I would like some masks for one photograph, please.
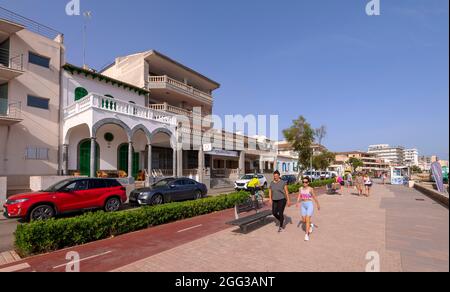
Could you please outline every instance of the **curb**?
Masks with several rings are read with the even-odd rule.
[[[424,184],[415,183],[414,188],[432,199],[446,207],[448,210],[449,206],[449,198],[448,194],[444,194],[437,191],[433,189],[431,189],[423,185]]]

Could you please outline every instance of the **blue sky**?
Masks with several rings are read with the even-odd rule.
[[[436,154],[445,159],[449,157],[449,0],[381,0],[381,16],[371,18],[365,14],[365,6],[370,0],[290,0],[274,1],[252,0],[241,1],[235,0],[159,0],[131,1],[81,0],[81,10],[92,10],[94,15],[89,25],[87,64],[98,69],[113,61],[115,57],[149,49],[156,49],[218,81],[223,86],[215,93],[215,114],[280,114],[280,131],[290,126],[292,120],[302,114],[315,126],[326,125],[329,132],[323,143],[333,151],[366,150],[369,144],[385,143],[419,148],[422,155]],[[65,34],[68,62],[82,64],[82,17],[70,17],[65,14],[65,7],[69,0],[0,0],[1,6],[59,30]]]

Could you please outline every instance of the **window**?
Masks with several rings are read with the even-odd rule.
[[[106,187],[106,183],[105,180],[97,179],[95,179],[90,181],[90,189],[99,189],[104,188]]]
[[[88,95],[88,91],[85,88],[81,87],[77,87],[75,90],[75,101],[77,101],[83,98]]]
[[[25,152],[25,159],[28,160],[49,160],[49,149],[47,148],[42,148],[28,147]]]
[[[28,95],[27,100],[27,105],[31,107],[39,108],[40,109],[44,109],[48,110],[49,108],[49,99]]]
[[[50,68],[50,58],[44,57],[31,52],[29,52],[29,63],[37,65],[42,67],[49,68]]]

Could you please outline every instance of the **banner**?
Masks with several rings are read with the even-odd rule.
[[[431,166],[432,175],[436,183],[438,191],[442,193],[446,192],[445,191],[443,175],[443,172],[441,164],[438,162],[433,162]]]

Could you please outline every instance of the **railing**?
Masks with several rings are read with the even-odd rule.
[[[207,116],[202,116],[199,114],[192,111],[173,106],[166,103],[162,104],[153,104],[148,106],[153,110],[171,113],[178,115],[185,116],[191,119],[195,117],[198,118],[202,119],[205,123],[211,123],[212,119]]]
[[[147,107],[145,107],[114,99],[96,94],[91,94],[86,97],[69,106],[64,109],[64,116],[66,119],[83,112],[91,108],[94,108],[102,110],[126,115],[173,125],[176,125],[176,118],[174,115],[153,110]]]
[[[191,86],[179,81],[169,77],[165,75],[166,76],[149,76],[149,86],[151,90],[152,86],[151,85],[164,83],[181,90],[194,96],[203,99],[210,101],[212,100],[212,96],[209,94],[199,90]]]
[[[14,119],[21,119],[21,104],[20,102],[12,103],[8,104],[8,100],[4,99],[0,99],[0,117],[4,117]]]
[[[63,35],[63,34],[49,27],[36,22],[13,12],[4,8],[0,7],[0,20],[3,19],[23,26],[27,29],[31,31],[53,40],[59,35]]]
[[[15,55],[14,54],[11,58],[11,53],[8,49],[0,48],[0,68],[3,66],[11,69],[23,71],[23,54]]]

